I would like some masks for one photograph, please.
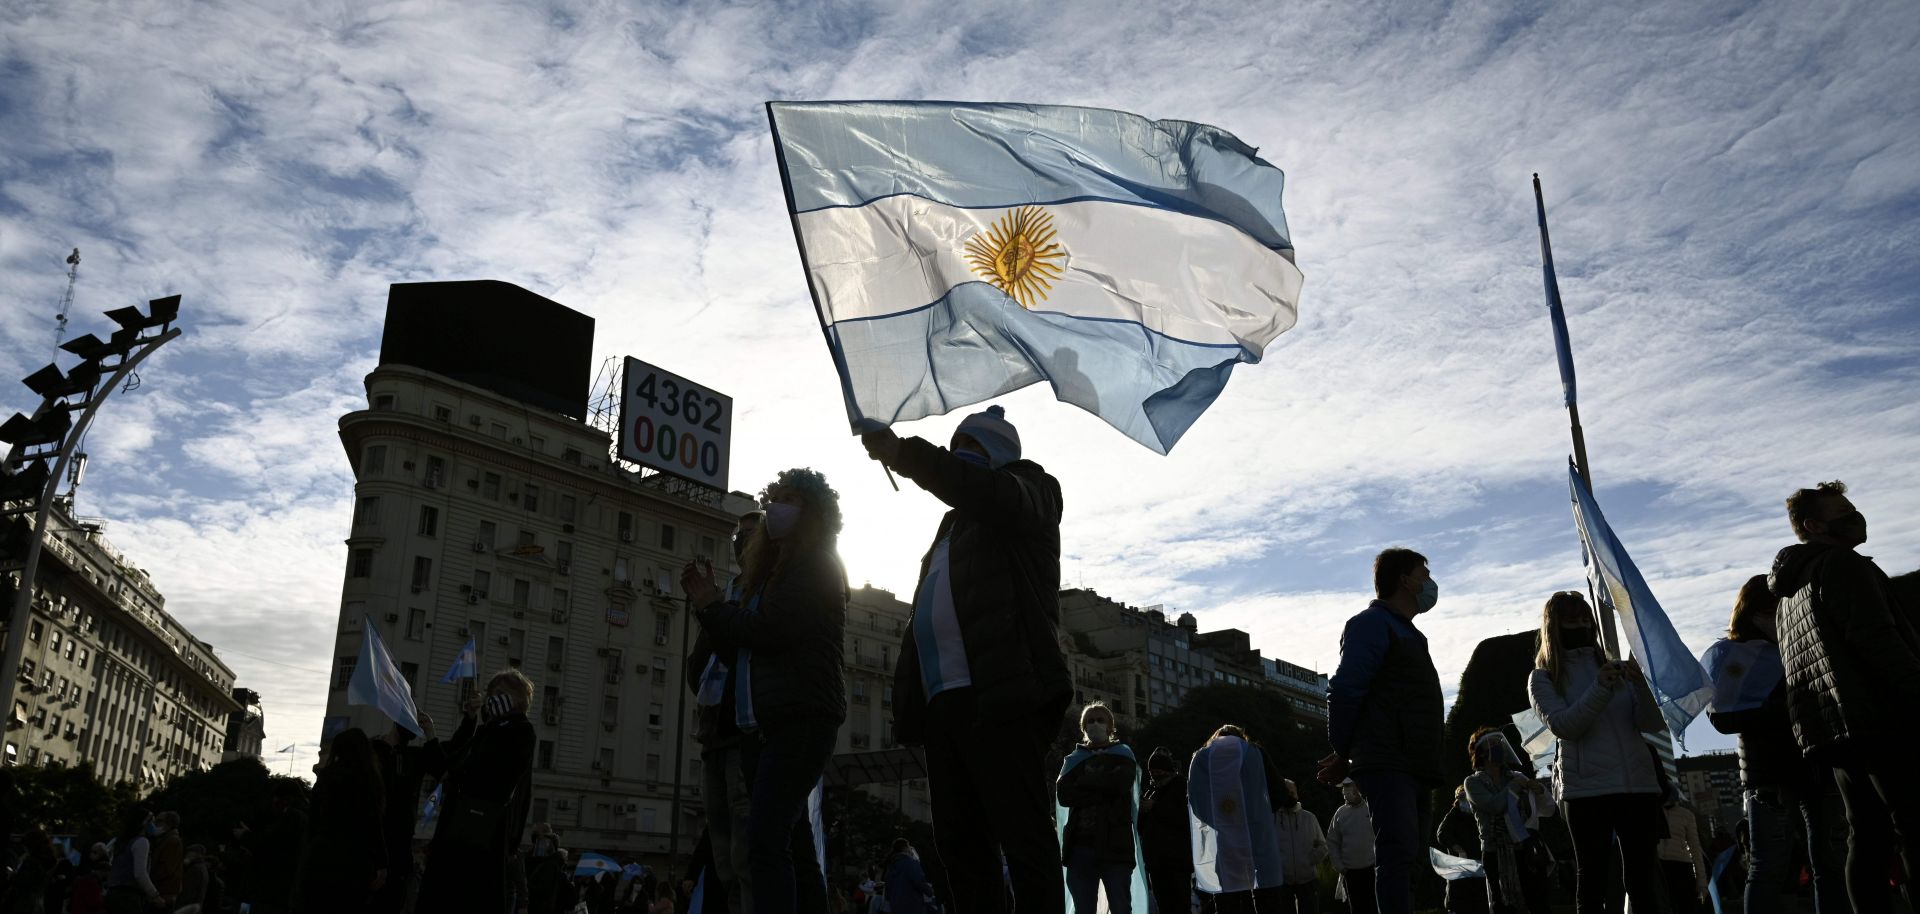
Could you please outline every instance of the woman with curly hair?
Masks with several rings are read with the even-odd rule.
[[[741,760],[751,799],[746,830],[752,901],[755,914],[789,914],[797,909],[826,910],[823,885],[811,860],[796,859],[793,836],[807,809],[808,797],[824,772],[846,713],[842,639],[846,617],[847,583],[835,544],[842,524],[837,495],[820,473],[803,468],[786,470],[762,492],[765,515],[744,550],[737,599],[727,600],[709,569],[690,564],[682,570],[682,583],[704,629],[716,642],[737,648],[734,676],[736,720],[748,743]],[[806,892],[809,904],[799,905],[800,892]],[[796,867],[811,877],[797,880]]]

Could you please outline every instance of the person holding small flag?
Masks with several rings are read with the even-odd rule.
[[[529,814],[535,733],[526,715],[535,686],[520,670],[508,668],[490,677],[484,692],[471,696],[462,708],[462,723],[448,741],[430,740],[422,747],[424,771],[440,780],[443,796],[440,815],[428,848],[416,910],[420,914],[464,914],[505,909],[508,895],[506,876],[509,856],[517,850]]]

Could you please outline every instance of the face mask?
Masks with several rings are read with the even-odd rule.
[[[801,510],[798,506],[782,503],[774,503],[765,508],[765,521],[768,538],[776,540],[783,539],[792,533],[796,527],[800,518]]]
[[[1086,734],[1090,742],[1105,742],[1108,736],[1109,731],[1108,727],[1105,723],[1097,722],[1087,724],[1085,728]]]
[[[1437,603],[1439,593],[1437,583],[1430,577],[1425,583],[1417,599],[1417,611],[1421,614],[1432,609]]]
[[[960,450],[954,452],[955,456],[964,461],[977,466],[986,467],[990,465],[989,457],[970,451]]]
[[[482,710],[483,717],[489,720],[506,715],[511,709],[511,701],[507,696],[495,693],[489,696],[484,703]]]
[[[1591,648],[1595,646],[1594,630],[1590,627],[1585,627],[1574,629],[1564,628],[1560,630],[1560,637],[1562,650],[1570,650],[1582,648]]]

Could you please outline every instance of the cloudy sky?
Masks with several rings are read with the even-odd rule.
[[[1920,443],[1920,47],[1920,19],[1903,3],[1048,4],[182,3],[0,4],[0,372],[21,378],[51,358],[67,251],[84,252],[72,334],[107,329],[99,311],[178,292],[186,335],[142,367],[142,389],[114,399],[93,430],[82,512],[109,517],[113,542],[152,573],[174,612],[266,697],[270,748],[298,741],[303,769],[317,737],[337,608],[353,486],[335,421],[363,403],[389,282],[491,278],[514,282],[596,317],[598,356],[636,355],[731,394],[738,404],[733,487],[752,491],[782,466],[820,467],[843,493],[849,524],[842,548],[855,578],[906,592],[939,510],[922,492],[895,493],[846,431],[844,412],[795,252],[761,106],[768,99],[893,98],[1081,104],[1210,123],[1235,133],[1288,173],[1286,209],[1306,282],[1298,325],[1233,382],[1168,458],[1155,455],[1034,387],[1003,399],[1028,451],[1064,483],[1066,580],[1132,603],[1195,612],[1204,628],[1243,627],[1265,653],[1329,671],[1343,619],[1366,604],[1371,555],[1395,543],[1429,554],[1443,600],[1423,621],[1449,689],[1477,640],[1533,626],[1545,595],[1582,582],[1564,479],[1568,435],[1541,288],[1529,173],[1544,175],[1598,496],[1690,646],[1707,647],[1740,585],[1790,539],[1781,499],[1800,483],[1843,477],[1873,524],[1870,551],[1893,573],[1920,567],[1920,495],[1910,475]],[[943,442],[957,415],[901,427]],[[1729,746],[1697,726],[1690,749]]]

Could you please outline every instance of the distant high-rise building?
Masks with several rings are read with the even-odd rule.
[[[445,738],[457,729],[461,697],[501,669],[517,668],[535,683],[530,717],[536,733],[530,821],[551,823],[572,850],[656,859],[668,851],[676,784],[680,785],[679,851],[691,852],[701,824],[699,745],[691,740],[691,708],[681,715],[690,618],[676,581],[689,559],[710,559],[724,576],[733,563],[729,542],[735,520],[754,500],[636,471],[609,458],[612,436],[589,422],[586,399],[593,322],[575,311],[503,282],[395,284],[390,298],[382,361],[365,379],[368,406],[340,418],[340,436],[356,480],[346,539],[344,576],[327,708],[331,727],[352,724],[377,735],[391,726],[380,711],[347,704],[347,686],[360,659],[364,623],[374,624],[422,709]],[[478,653],[477,679],[443,683],[443,675],[469,640]]]
[[[19,677],[19,685],[5,734],[4,765],[62,767],[89,761],[102,781],[132,783],[145,792],[180,774],[208,768],[222,760],[228,718],[238,708],[231,694],[235,676],[212,649],[166,612],[164,599],[147,573],[107,542],[102,519],[73,516],[71,500],[61,499],[52,506],[30,607],[25,652],[19,669],[0,673]],[[0,599],[10,606],[19,580],[19,559],[6,544],[24,543],[32,521],[30,514],[8,518],[6,535],[0,535],[0,569],[6,569]]]
[[[1738,754],[1731,750],[1719,750],[1696,755],[1680,756],[1675,762],[1682,790],[1697,812],[1715,828],[1731,833],[1744,815],[1743,802],[1744,796],[1740,781]]]

